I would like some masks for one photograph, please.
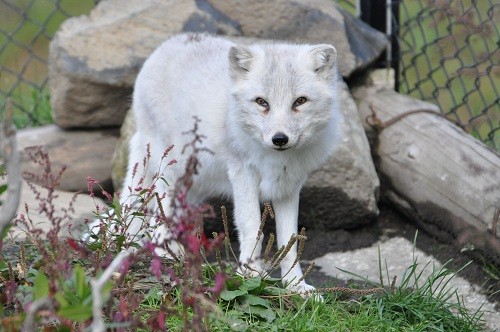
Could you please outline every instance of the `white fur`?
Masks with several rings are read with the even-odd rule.
[[[133,107],[137,130],[130,143],[130,156],[128,173],[123,188],[133,187],[132,168],[135,163],[142,163],[147,143],[151,145],[152,158],[149,167],[151,173],[158,170],[158,164],[165,148],[173,144],[174,148],[168,157],[178,160],[177,164],[167,167],[163,175],[170,184],[183,174],[187,156],[180,151],[193,137],[182,133],[192,130],[194,114],[201,119],[199,133],[206,136],[204,144],[213,154],[200,152],[199,157],[201,168],[189,193],[191,203],[198,203],[209,197],[220,196],[233,197],[236,223],[240,245],[240,262],[255,264],[257,257],[250,257],[252,252],[259,253],[263,243],[255,243],[260,221],[260,203],[271,201],[275,211],[277,230],[277,245],[283,247],[297,230],[299,193],[309,173],[322,165],[329,158],[338,139],[339,113],[337,109],[335,50],[331,45],[294,45],[274,43],[242,46],[215,36],[184,34],[168,39],[146,61],[137,78],[133,98]],[[299,266],[291,267],[296,257],[296,245],[281,263],[282,274],[289,272],[284,278],[290,281],[297,280],[303,275]],[[286,134],[289,139],[284,151],[276,150],[271,138],[278,132]],[[270,106],[268,112],[255,102],[256,97],[264,98]],[[292,111],[293,101],[303,96],[309,100]],[[172,189],[159,182],[158,190],[170,195]],[[295,289],[308,291],[311,287],[302,281]],[[158,238],[165,238],[165,229],[157,233]]]

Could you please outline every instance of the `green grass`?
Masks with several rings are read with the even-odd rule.
[[[382,275],[380,284],[366,282],[352,281],[350,287],[351,291],[323,293],[324,301],[319,303],[312,298],[304,299],[297,295],[288,293],[276,279],[265,280],[257,278],[243,279],[228,267],[229,277],[226,283],[226,294],[222,293],[205,324],[208,331],[296,331],[326,332],[328,331],[373,332],[459,331],[464,332],[484,331],[481,312],[468,312],[455,289],[450,288],[450,282],[458,271],[451,271],[446,264],[438,269],[433,269],[431,274],[426,280],[422,276],[422,270],[431,267],[415,260],[409,267],[397,286],[384,284]],[[168,331],[184,331],[183,318],[182,295],[179,287],[175,287],[168,293],[162,281],[150,276],[144,278],[144,270],[134,270],[127,276],[136,291],[144,294],[143,299],[136,311],[144,322],[151,320],[161,310],[168,312],[165,322]],[[219,267],[214,264],[205,264],[205,274],[207,284],[211,282],[214,273]],[[378,286],[381,290],[368,295],[356,295],[357,291]],[[230,297],[226,296],[233,289],[247,289],[246,294]],[[25,247],[25,258],[33,256],[38,257],[39,253],[28,251],[29,247]],[[126,327],[128,323],[114,323],[109,326]],[[25,293],[29,294],[32,287],[27,283]],[[13,264],[19,264],[18,259],[8,259]],[[263,315],[263,309],[271,312]],[[188,311],[188,317],[192,317],[192,312]],[[150,329],[138,329],[145,332]],[[172,268],[180,268],[174,264]],[[379,273],[383,274],[381,266]]]
[[[53,122],[51,113],[52,109],[50,103],[50,97],[47,89],[40,90],[33,88],[26,88],[27,93],[21,93],[17,92],[8,99],[0,95],[0,105],[4,105],[5,109],[7,109],[10,102],[12,104],[13,114],[13,123],[18,128],[23,128],[32,126],[49,124]],[[2,115],[0,116],[0,120],[4,117],[2,109]]]
[[[218,301],[218,306],[207,323],[208,331],[309,331],[313,332],[330,331],[378,331],[382,332],[421,331],[459,331],[463,332],[484,331],[481,311],[470,312],[466,309],[457,291],[450,286],[451,281],[461,270],[466,268],[468,264],[458,271],[453,271],[448,267],[451,261],[439,268],[420,262],[414,257],[413,262],[407,269],[398,284],[387,271],[384,279],[383,260],[379,253],[379,268],[380,282],[374,283],[367,280],[352,282],[350,288],[341,292],[334,292],[335,287],[324,288],[324,301],[318,302],[312,297],[304,299],[297,295],[291,294],[280,284],[278,279],[267,279],[253,278],[244,280],[228,268],[229,278],[226,282],[226,288]],[[180,297],[180,291],[170,295],[162,292],[160,288],[154,287],[149,290],[140,307],[147,312],[166,304],[178,312],[182,312]],[[172,315],[167,321],[169,331],[183,331],[181,316]],[[206,277],[211,278],[217,266],[213,265],[206,265]],[[366,290],[368,286],[372,290],[370,295],[357,295],[359,290]],[[423,278],[423,272],[432,269],[429,277]],[[352,274],[357,279],[364,279],[359,276]],[[386,277],[388,284],[383,281]]]
[[[456,291],[449,288],[449,283],[455,274],[445,266],[434,271],[428,279],[423,280],[419,271],[420,263],[415,261],[408,269],[399,286],[393,288],[385,286],[385,291],[371,295],[356,297],[333,293],[325,293],[325,302],[318,302],[311,299],[304,300],[296,295],[286,295],[284,291],[282,296],[272,299],[262,291],[259,296],[270,304],[274,317],[264,319],[257,310],[252,314],[252,307],[245,306],[243,298],[230,301],[219,300],[217,311],[213,313],[207,325],[209,331],[340,331],[378,331],[382,332],[419,331],[483,331],[480,312],[470,313],[466,310]],[[148,318],[148,312],[152,312],[167,300],[169,306],[181,313],[180,292],[169,296],[161,291],[161,288],[154,287],[149,290],[140,307],[144,312],[144,321]],[[168,331],[183,331],[183,325],[180,316],[171,315],[167,320]]]

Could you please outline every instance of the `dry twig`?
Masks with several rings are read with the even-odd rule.
[[[121,252],[115,257],[111,263],[102,274],[98,279],[91,279],[92,295],[93,302],[92,306],[93,316],[93,321],[90,329],[94,332],[102,332],[106,331],[106,327],[103,319],[102,310],[103,301],[101,291],[102,293],[102,289],[106,283],[121,266],[124,260],[128,258],[129,256],[134,250],[133,248],[129,248]]]
[[[20,158],[17,148],[16,136],[16,132],[12,122],[12,105],[9,100],[7,108],[6,117],[3,123],[0,123],[0,157],[2,157],[6,165],[6,170],[8,177],[8,188],[7,197],[0,207],[0,234],[12,220],[16,214],[20,199],[22,179],[21,175]]]

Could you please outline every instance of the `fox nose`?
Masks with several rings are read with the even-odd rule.
[[[272,140],[273,144],[280,147],[288,143],[288,136],[283,133],[279,132],[272,137]]]

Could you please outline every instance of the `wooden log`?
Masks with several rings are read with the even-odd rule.
[[[359,111],[368,132],[368,136],[375,134],[371,150],[381,179],[381,188],[383,197],[391,202],[428,232],[444,240],[453,242],[461,247],[472,247],[479,250],[489,260],[500,265],[500,225],[498,220],[500,208],[500,155],[440,115],[438,106],[399,94],[392,90],[373,87],[358,88],[354,94],[359,102]],[[366,119],[376,126],[367,126]]]

